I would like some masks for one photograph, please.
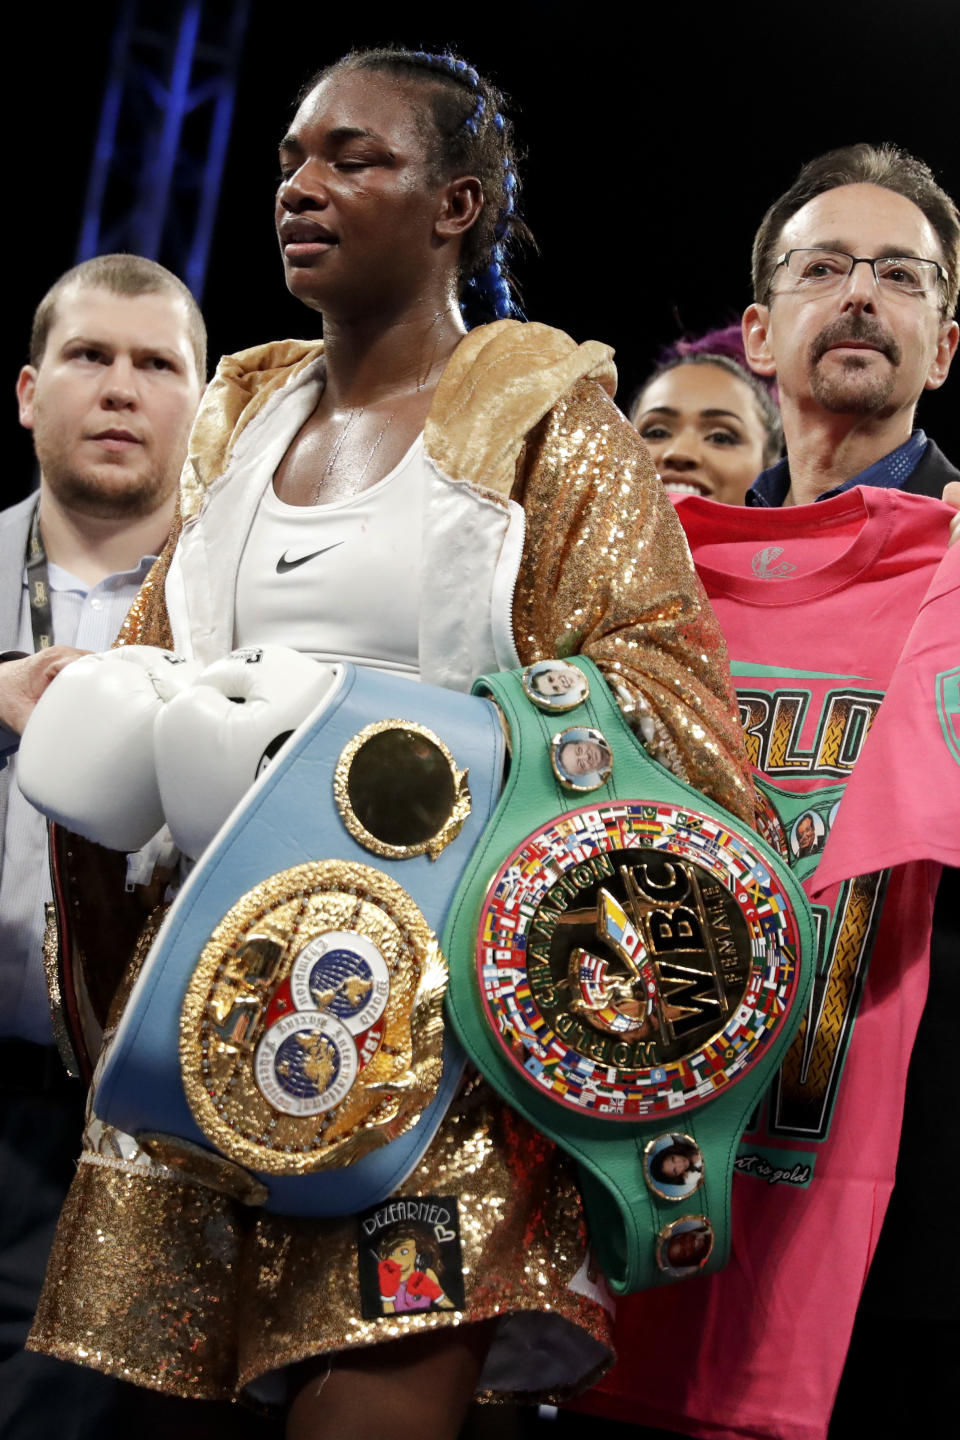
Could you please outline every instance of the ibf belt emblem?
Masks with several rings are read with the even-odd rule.
[[[633,1120],[693,1107],[748,1070],[759,1059],[789,1009],[796,984],[797,925],[789,899],[757,848],[710,817],[666,804],[613,803],[606,807],[573,811],[530,836],[502,866],[485,896],[478,938],[478,976],[487,1016],[505,1053],[529,1081],[569,1108]]]
[[[272,1174],[298,1174],[345,1164],[410,1130],[436,1092],[442,1069],[442,1006],[447,963],[413,898],[392,879],[364,865],[326,861],[298,866],[269,878],[239,899],[212,934],[190,982],[181,1018],[181,1070],[189,1104],[202,1131],[221,1153],[241,1165]]]

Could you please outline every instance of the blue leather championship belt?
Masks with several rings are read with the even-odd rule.
[[[468,861],[493,811],[501,784],[504,741],[497,709],[487,700],[344,664],[333,690],[272,761],[205,851],[172,906],[142,969],[102,1068],[93,1103],[98,1118],[135,1136],[153,1156],[200,1181],[281,1213],[327,1216],[353,1213],[379,1203],[405,1179],[426,1149],[452,1099],[465,1061],[442,1018],[448,968],[436,938]]]
[[[470,860],[442,937],[451,970],[446,1009],[471,1060],[511,1105],[576,1158],[592,1247],[612,1289],[623,1294],[720,1268],[728,1256],[732,1175],[739,1139],[807,1009],[815,952],[813,918],[800,884],[761,837],[652,760],[628,727],[604,679],[590,662],[579,656],[569,661],[541,661],[521,673],[486,675],[474,689],[495,699],[510,729],[511,768],[495,815]]]

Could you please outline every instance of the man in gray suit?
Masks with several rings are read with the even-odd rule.
[[[56,1050],[41,954],[44,902],[50,898],[44,821],[24,800],[16,784],[16,743],[24,718],[53,675],[81,651],[108,649],[169,530],[187,439],[205,379],[206,335],[202,317],[188,289],[165,268],[136,256],[116,255],[91,260],[64,275],[41,301],[34,318],[30,356],[16,383],[21,424],[32,431],[40,473],[39,491],[0,515],[0,769],[0,1104],[0,1375],[0,1429],[6,1440],[26,1440],[57,1433],[65,1440],[108,1433],[106,1417],[116,1424],[116,1384],[102,1376],[23,1351],[56,1220],[80,1148],[83,1106],[82,1084],[67,1077]]]

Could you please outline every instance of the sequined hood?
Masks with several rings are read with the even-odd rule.
[[[754,820],[753,790],[727,666],[726,645],[695,572],[679,523],[642,442],[610,398],[615,376],[607,346],[582,345],[545,326],[504,321],[469,333],[446,366],[427,419],[425,442],[431,493],[421,572],[421,665],[424,680],[465,689],[478,673],[583,652],[596,662],[656,758],[750,824]],[[170,619],[177,593],[206,612],[187,642],[213,659],[230,649],[236,569],[247,529],[237,516],[244,467],[237,448],[255,450],[257,428],[317,371],[322,347],[286,340],[224,359],[201,405],[184,470],[180,517],[121,629],[117,643],[173,647],[182,633]],[[64,901],[58,908],[62,954],[78,988],[89,992],[100,1024],[151,902],[140,886],[124,891],[124,859],[57,830],[55,846]],[[111,894],[109,928],[91,896]],[[230,595],[209,593],[219,576]]]
[[[425,452],[449,478],[475,483],[506,497],[514,484],[518,457],[530,431],[577,381],[589,377],[613,397],[617,379],[611,348],[595,340],[578,345],[562,331],[534,322],[501,321],[472,330],[459,345],[443,372],[425,426]],[[201,402],[181,479],[181,512],[184,522],[198,513],[205,493],[226,468],[236,444],[248,426],[283,389],[298,379],[323,353],[322,342],[285,340],[251,348],[223,358]]]
[[[424,451],[435,482],[425,518],[421,640],[422,678],[461,689],[483,671],[581,651],[596,661],[662,763],[750,823],[754,816],[752,788],[729,675],[725,644],[692,564],[679,524],[641,439],[612,402],[616,376],[609,347],[593,341],[580,345],[551,326],[504,321],[470,331],[445,367],[426,421]],[[317,369],[323,345],[283,340],[224,358],[201,403],[181,481],[182,545],[179,523],[126,621],[118,642],[171,645],[170,615],[192,544],[202,543],[195,560],[196,592],[209,589],[205,576],[236,568],[220,541],[223,527],[234,522],[238,488],[231,478],[251,424],[256,432]],[[232,497],[216,524],[196,524],[224,484]],[[208,630],[224,652],[222,607],[211,603]]]

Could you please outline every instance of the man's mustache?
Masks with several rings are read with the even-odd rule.
[[[880,323],[868,316],[860,314],[839,317],[824,328],[817,337],[812,346],[812,360],[815,365],[829,349],[845,342],[855,341],[873,346],[887,357],[894,366],[899,365],[901,358],[901,350],[895,338],[884,330]]]

